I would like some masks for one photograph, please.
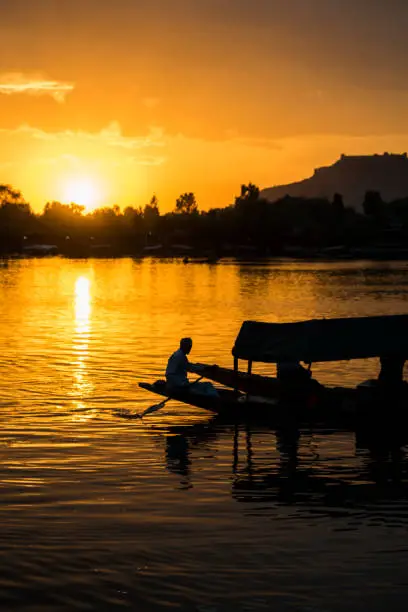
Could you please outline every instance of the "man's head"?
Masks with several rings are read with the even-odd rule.
[[[180,348],[184,354],[188,355],[190,352],[192,348],[192,339],[190,338],[182,338],[180,342]]]

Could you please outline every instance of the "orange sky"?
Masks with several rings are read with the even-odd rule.
[[[85,199],[90,204],[143,205],[156,192],[162,211],[171,210],[180,192],[195,191],[201,209],[232,203],[241,183],[251,181],[265,187],[310,176],[314,167],[331,163],[342,153],[402,152],[408,149],[407,39],[408,3],[404,0],[185,0],[39,0],[0,0],[0,181],[19,188],[37,211],[49,200]]]

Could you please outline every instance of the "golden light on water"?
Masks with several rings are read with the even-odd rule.
[[[89,331],[89,323],[91,312],[91,293],[90,289],[91,285],[89,279],[81,275],[76,281],[75,286],[75,320],[77,324],[77,332],[81,334]]]
[[[75,357],[74,366],[74,376],[73,395],[76,399],[74,401],[76,411],[84,414],[78,415],[74,418],[79,419],[89,418],[92,414],[87,412],[87,406],[84,400],[93,390],[93,386],[89,379],[88,365],[87,364],[89,357],[89,343],[91,327],[90,326],[92,308],[91,305],[91,284],[89,279],[85,276],[81,276],[76,279],[75,288],[74,308],[75,316],[75,331],[73,339],[73,349]]]

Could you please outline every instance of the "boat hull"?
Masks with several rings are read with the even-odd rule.
[[[202,364],[202,374],[205,378],[234,389],[253,395],[261,395],[265,397],[278,398],[281,391],[281,386],[277,378],[264,376],[256,374],[250,374],[243,372],[221,367],[216,365],[210,365]]]
[[[284,384],[277,378],[247,373],[217,366],[210,366],[203,364],[201,374],[212,381],[249,395],[270,399],[279,404],[297,406],[320,408],[324,410],[329,406],[333,410],[354,402],[357,394],[357,389],[342,387],[326,387],[313,379],[305,379],[289,384]]]
[[[140,387],[153,393],[176,400],[180,402],[208,410],[230,420],[251,421],[266,423],[274,427],[286,427],[290,426],[303,427],[319,427],[354,428],[358,422],[359,412],[355,403],[348,401],[344,402],[334,401],[336,395],[333,395],[333,401],[323,406],[322,404],[311,406],[301,402],[280,402],[264,397],[247,395],[228,389],[217,389],[219,398],[190,391],[177,391],[169,392],[164,381],[158,381],[154,384],[144,383],[139,383]]]
[[[139,383],[140,387],[158,395],[172,399],[207,410],[226,418],[232,422],[237,421],[252,421],[260,423],[264,423],[276,428],[293,427],[352,429],[351,430],[381,428],[389,424],[393,427],[399,427],[408,428],[408,411],[401,409],[400,403],[388,407],[369,400],[369,396],[361,397],[357,391],[348,389],[346,394],[344,389],[327,389],[326,401],[313,405],[301,402],[288,402],[278,401],[263,397],[247,395],[228,389],[218,388],[219,398],[186,390],[169,392],[164,381],[158,381],[154,384],[146,383]],[[407,399],[404,395],[404,407]]]

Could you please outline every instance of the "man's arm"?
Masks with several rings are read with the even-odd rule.
[[[188,361],[187,362],[187,371],[192,373],[196,373],[198,374],[203,372],[205,366],[201,364],[195,364]]]

